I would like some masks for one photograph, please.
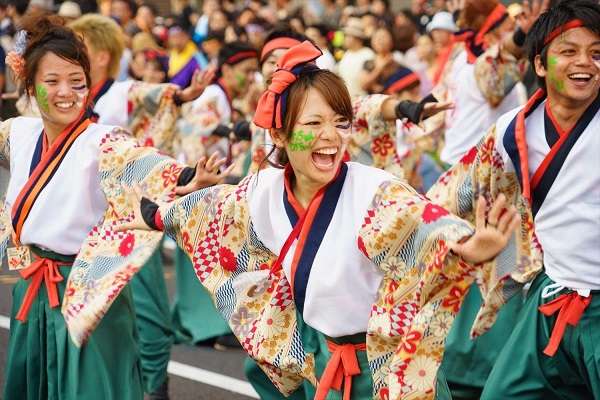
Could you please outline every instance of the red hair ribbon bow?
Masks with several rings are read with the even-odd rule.
[[[319,57],[324,53],[308,41],[292,47],[285,53],[278,64],[278,68],[274,74],[272,81],[267,90],[261,97],[258,103],[254,119],[254,123],[258,126],[267,129],[274,128],[278,129],[282,127],[284,104],[282,100],[283,94],[293,82],[295,82],[301,71],[303,66]]]

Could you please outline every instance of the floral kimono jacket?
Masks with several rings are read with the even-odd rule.
[[[473,336],[485,332],[495,321],[498,309],[544,268],[550,278],[566,287],[577,289],[598,289],[600,285],[597,272],[598,254],[598,174],[582,172],[587,168],[597,168],[597,151],[600,141],[597,134],[600,126],[600,95],[585,111],[582,117],[568,134],[559,135],[547,113],[543,92],[539,91],[528,102],[523,113],[516,109],[502,116],[485,135],[453,168],[446,172],[427,194],[430,199],[467,220],[474,220],[475,201],[480,194],[492,202],[501,192],[508,198],[508,204],[514,204],[521,216],[521,226],[514,239],[496,259],[502,260],[509,256],[515,263],[491,262],[478,271],[477,280],[484,302],[472,329]]]
[[[169,155],[174,155],[173,143],[175,125],[179,114],[179,108],[174,101],[174,94],[178,88],[175,84],[154,84],[131,80],[120,82],[115,82],[109,79],[99,83],[91,91],[91,95],[94,100],[94,119],[100,124],[121,126],[129,130],[144,145],[154,147]]]
[[[174,198],[173,190],[184,167],[155,149],[142,146],[121,128],[91,123],[84,116],[69,133],[65,131],[38,161],[38,167],[29,172],[29,165],[36,156],[36,144],[41,149],[43,127],[41,119],[21,117],[4,121],[0,127],[0,188],[0,252],[3,258],[13,237],[26,246],[30,244],[62,254],[77,254],[69,276],[62,309],[73,342],[78,346],[84,343],[121,290],[152,254],[163,235],[157,232],[136,232],[116,233],[113,229],[118,218],[127,218],[131,209],[119,183],[139,181],[152,198],[163,201]],[[89,188],[81,197],[70,190],[74,188]],[[50,223],[52,229],[36,229]],[[12,179],[18,179],[18,184],[8,186]],[[48,210],[52,210],[53,219],[48,219]],[[72,213],[82,212],[76,219]]]
[[[466,263],[449,253],[448,243],[460,240],[474,233],[471,226],[426,199],[389,173],[351,162],[342,164],[339,174],[307,212],[300,210],[288,186],[290,172],[270,168],[248,177],[236,186],[223,185],[202,190],[160,207],[156,218],[192,259],[198,278],[215,300],[217,308],[228,322],[247,353],[253,357],[281,392],[288,395],[299,386],[303,377],[315,385],[319,383],[314,368],[314,356],[305,352],[297,327],[296,309],[302,314],[306,323],[328,336],[337,337],[366,332],[366,347],[374,384],[372,396],[376,399],[397,399],[434,398],[436,372],[441,362],[446,336],[463,298],[477,272],[477,267]]]

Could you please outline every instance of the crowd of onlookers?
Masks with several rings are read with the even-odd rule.
[[[216,63],[220,48],[232,42],[247,42],[259,51],[265,37],[273,27],[285,23],[312,40],[324,53],[317,61],[318,67],[333,70],[344,79],[352,96],[383,93],[392,95],[397,82],[408,75],[418,78],[401,87],[405,98],[417,102],[430,92],[439,79],[452,47],[453,36],[457,29],[455,22],[457,10],[453,9],[454,3],[436,0],[413,0],[411,8],[393,12],[389,0],[315,0],[302,2],[291,0],[256,0],[236,1],[204,0],[196,10],[187,0],[178,0],[172,6],[180,12],[160,15],[155,4],[130,0],[83,0],[55,3],[51,0],[4,0],[0,5],[0,52],[6,53],[12,49],[20,21],[26,13],[53,12],[61,16],[68,23],[86,13],[95,12],[110,16],[122,27],[126,45],[117,81],[132,79],[155,83],[172,82],[184,88],[190,84],[194,71]],[[0,85],[3,89],[0,111],[0,120],[19,114],[35,114],[35,104],[28,102],[15,83],[9,69],[4,67],[4,54],[0,54]],[[248,88],[246,98],[234,100],[234,107],[241,117],[251,121],[255,104],[264,88],[263,78],[257,70],[256,81]],[[516,2],[508,8],[511,18],[517,22],[523,12],[522,6]]]

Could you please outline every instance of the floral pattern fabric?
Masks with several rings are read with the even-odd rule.
[[[441,362],[446,336],[467,290],[478,274],[476,266],[463,262],[449,252],[448,244],[472,234],[472,226],[416,193],[400,180],[385,181],[379,188],[365,214],[357,246],[385,274],[373,305],[367,332],[367,351],[374,382],[373,395],[375,399],[409,399],[434,398],[436,372]],[[166,233],[176,239],[192,259],[198,278],[213,298],[219,311],[229,323],[247,353],[253,357],[281,392],[288,395],[297,388],[303,378],[317,385],[313,355],[306,353],[298,333],[295,306],[288,278],[281,271],[269,271],[277,257],[274,252],[267,248],[256,235],[247,200],[248,188],[253,186],[253,176],[249,176],[238,186],[221,186],[196,192],[160,208]]]
[[[173,145],[175,125],[179,116],[179,108],[174,101],[174,95],[178,87],[171,84],[153,84],[137,81],[132,84],[127,96],[129,108],[128,112],[129,116],[129,128],[133,134],[143,145],[154,147],[160,150],[166,154],[173,155],[174,151]]]
[[[515,172],[507,172],[502,156],[496,149],[497,132],[494,124],[485,135],[452,169],[448,170],[428,192],[427,197],[464,219],[474,222],[476,203],[479,196],[484,196],[487,201],[486,211],[489,212],[490,206],[499,194],[505,194],[508,204],[514,204],[521,217],[521,227],[514,234],[508,245],[497,258],[478,269],[476,281],[480,288],[484,301],[472,328],[472,336],[480,335],[489,329],[496,319],[498,310],[529,281],[533,279],[542,269],[542,251],[533,228],[533,219],[530,206],[526,203],[521,194],[521,188]]]

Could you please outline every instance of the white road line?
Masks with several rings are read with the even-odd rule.
[[[168,373],[181,377],[224,389],[250,397],[258,399],[260,398],[250,383],[248,382],[210,371],[194,367],[174,361],[170,361],[168,367]]]
[[[168,365],[168,373],[177,376],[240,394],[256,399],[260,398],[250,383],[245,381],[210,371],[188,365],[174,361],[170,361]],[[9,329],[10,325],[10,318],[0,315],[0,328]]]

